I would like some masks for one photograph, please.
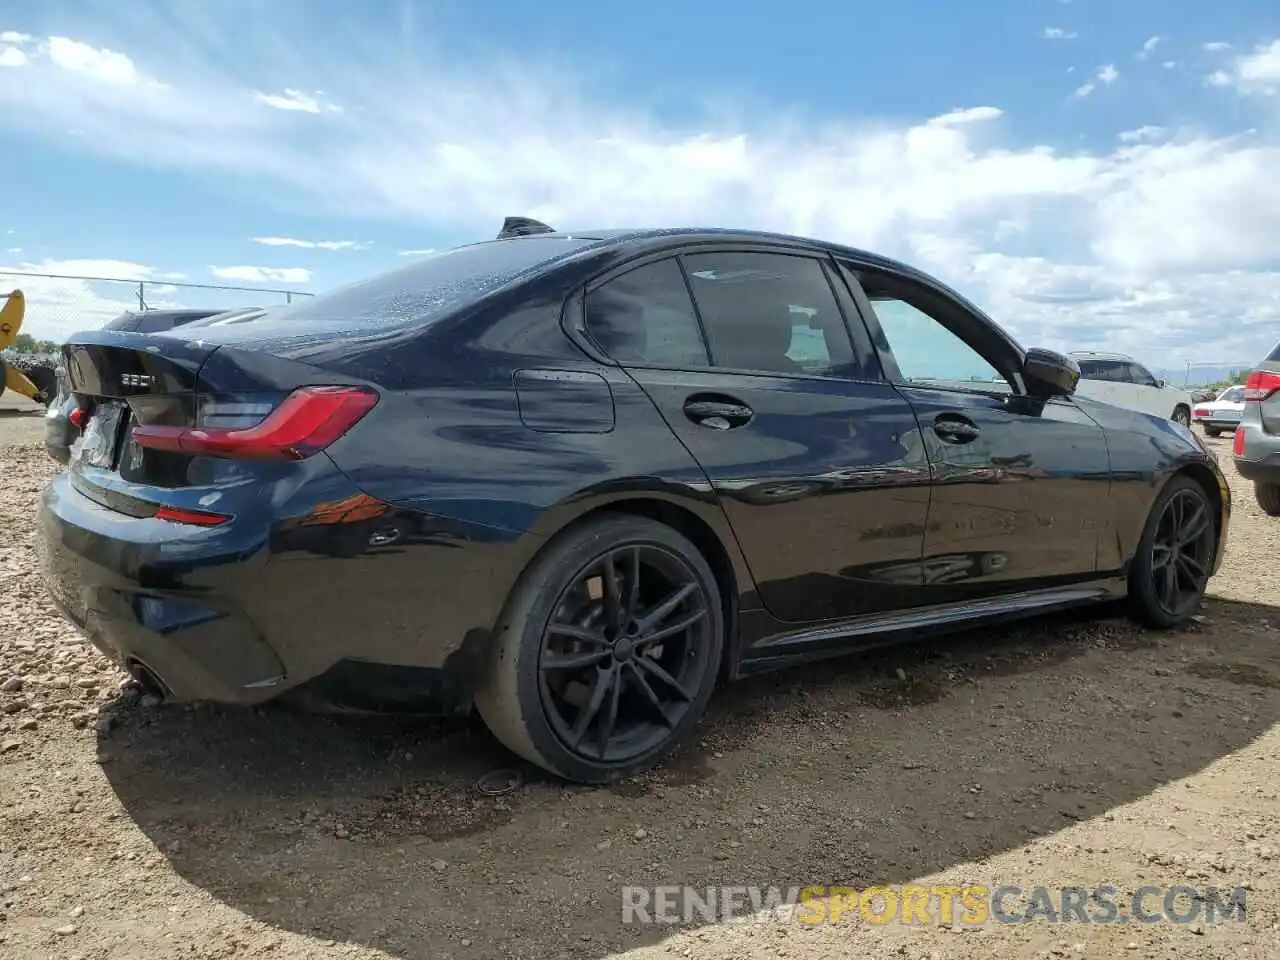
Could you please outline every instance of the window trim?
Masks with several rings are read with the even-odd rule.
[[[949,383],[931,388],[999,398],[1028,396],[1021,374],[1023,351],[1020,345],[992,321],[962,298],[923,275],[918,276],[876,265],[865,265],[837,257],[836,263],[860,310],[888,380],[896,385],[919,387],[929,386],[924,382],[910,380],[903,375],[873,304],[862,285],[861,276],[867,275],[918,290],[927,299],[938,301],[950,311],[954,326],[940,319],[931,312],[921,311],[975,352],[1007,381],[1009,392],[985,390]]]
[[[839,272],[830,251],[819,248],[801,248],[763,243],[709,240],[690,242],[686,241],[630,258],[609,268],[589,280],[567,299],[562,315],[562,326],[571,339],[593,359],[624,370],[648,370],[693,373],[712,373],[844,383],[884,383],[883,364],[867,360],[880,360],[872,345],[870,353],[860,344],[849,314],[849,306],[835,277]],[[882,376],[858,376],[736,368],[716,365],[699,306],[693,294],[683,259],[687,254],[754,253],[806,259],[817,262],[826,280],[851,347],[854,362],[864,371],[879,367]],[[613,280],[636,269],[665,259],[675,259],[680,267],[710,365],[696,368],[658,363],[623,363],[605,354],[592,338],[586,324],[585,300],[588,295]]]

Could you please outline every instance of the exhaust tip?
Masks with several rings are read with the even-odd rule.
[[[163,702],[171,698],[171,694],[167,687],[153,671],[145,665],[135,660],[128,663],[128,673],[139,685],[144,695],[152,697],[159,701]]]

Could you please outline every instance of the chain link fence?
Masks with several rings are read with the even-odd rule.
[[[39,341],[61,342],[74,332],[98,327],[127,311],[187,308],[231,310],[244,307],[284,305],[315,294],[296,290],[187,283],[161,280],[133,280],[8,271],[0,271],[0,300],[14,289],[22,289],[26,299],[26,314],[22,331]]]

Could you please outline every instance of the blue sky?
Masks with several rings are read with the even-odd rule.
[[[151,301],[195,305],[216,295],[160,285],[166,280],[320,290],[403,263],[403,253],[490,237],[506,214],[533,215],[562,227],[685,224],[757,227],[826,236],[899,256],[936,273],[983,305],[1029,345],[1130,350],[1154,365],[1255,359],[1280,336],[1280,9],[1274,1],[996,0],[961,6],[939,2],[652,2],[645,4],[296,0],[196,2],[7,0],[0,12],[0,268],[156,280]],[[128,306],[129,286],[26,280],[31,333],[58,338]],[[247,293],[217,295],[219,305],[271,299]]]

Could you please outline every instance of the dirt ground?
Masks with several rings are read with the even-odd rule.
[[[1230,473],[1237,500],[1228,558],[1197,623],[1174,633],[1144,632],[1122,618],[1041,620],[747,682],[719,693],[700,739],[651,776],[604,790],[567,787],[518,764],[478,726],[324,718],[285,712],[148,705],[50,609],[33,568],[33,507],[54,467],[39,447],[40,419],[25,402],[4,403],[0,420],[0,956],[18,958],[527,958],[684,957],[707,958],[934,957],[1280,958],[1280,566],[1280,521],[1259,513],[1248,486]],[[897,884],[923,881],[1051,887],[1113,885],[1124,895],[1147,884],[1247,889],[1247,923],[876,925],[850,911],[838,924],[623,926],[619,888],[626,884]],[[516,767],[525,783],[504,797],[489,797],[476,787],[483,774]],[[1230,472],[1228,440],[1213,443]]]

